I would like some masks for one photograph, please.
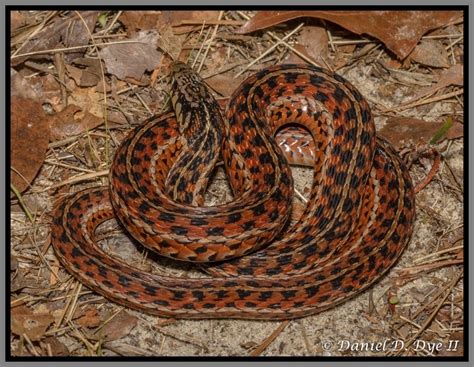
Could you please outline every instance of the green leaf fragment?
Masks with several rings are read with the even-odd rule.
[[[448,117],[444,124],[438,129],[428,144],[433,145],[437,143],[446,135],[449,130],[453,125],[453,121],[451,117]]]

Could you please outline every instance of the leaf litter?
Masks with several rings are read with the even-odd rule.
[[[265,11],[253,12],[233,10],[222,12],[193,11],[95,12],[12,12],[11,66],[12,70],[12,103],[18,106],[12,119],[12,166],[23,178],[15,183],[25,201],[33,199],[38,203],[31,215],[33,226],[22,212],[12,211],[12,250],[15,266],[11,299],[13,355],[369,355],[388,356],[389,352],[324,351],[320,344],[328,338],[372,341],[395,337],[408,342],[414,338],[443,342],[463,336],[463,279],[462,275],[463,211],[463,20],[460,12],[391,12]],[[426,184],[417,195],[417,219],[413,239],[396,267],[370,291],[322,314],[284,323],[237,320],[169,320],[121,308],[77,284],[59,264],[47,239],[51,218],[47,215],[56,199],[84,187],[106,184],[107,166],[114,149],[130,129],[151,115],[161,112],[166,101],[165,77],[171,56],[204,65],[201,71],[223,105],[243,77],[265,66],[285,62],[307,62],[335,70],[355,84],[370,103],[380,132],[396,144],[400,152],[411,164],[411,174],[416,184],[425,180]],[[137,262],[151,271],[180,275],[191,268],[158,258],[137,246],[137,251],[121,251],[126,261]],[[222,172],[219,168],[205,198],[209,205],[229,200],[231,193]],[[312,175],[310,169],[293,168],[298,190],[307,196]],[[428,350],[409,347],[403,354],[410,356],[430,355]],[[293,220],[304,210],[304,200],[295,198]],[[456,350],[442,350],[434,355],[462,355],[463,347]],[[35,292],[27,291],[32,274],[37,278]],[[433,175],[429,168],[437,155],[441,162]],[[15,123],[21,126],[36,126],[31,132],[13,129]],[[26,246],[24,236],[38,231],[44,235],[31,235],[33,242]],[[22,157],[18,143],[28,145]],[[127,50],[136,62],[127,61]],[[18,204],[18,198],[12,198],[12,208]]]

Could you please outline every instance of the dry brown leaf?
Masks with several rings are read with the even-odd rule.
[[[21,267],[17,272],[13,273],[12,272],[12,277],[10,281],[10,289],[11,293],[15,293],[20,290],[26,287],[31,286],[31,280],[25,277],[25,272]]]
[[[126,29],[130,37],[142,30],[152,30],[156,29],[159,17],[162,12],[160,11],[123,11],[119,18],[119,21],[122,22]]]
[[[295,52],[292,52],[288,54],[288,55],[284,60],[285,63],[294,64],[304,64],[309,62]],[[308,58],[311,59],[305,46],[302,45],[297,43],[293,47],[293,49],[302,54]]]
[[[17,256],[11,255],[10,258],[10,271],[13,272],[17,270],[18,270],[19,266],[18,267],[19,263]]]
[[[207,22],[217,20],[220,12],[218,11],[204,11],[194,10],[192,11],[163,11],[160,16],[158,24],[160,28],[172,26],[175,32],[180,33],[186,33],[190,31],[195,27],[199,27]],[[200,23],[197,25],[186,25],[186,21],[190,21],[194,23]]]
[[[67,356],[71,355],[66,345],[62,343],[59,339],[53,336],[49,336],[51,337],[46,337],[42,342],[45,346],[46,347],[46,351],[51,351],[51,355],[54,356]]]
[[[316,61],[320,64],[324,62],[321,60],[328,60],[328,36],[326,31],[324,28],[316,26],[306,26],[301,29],[301,31],[297,37],[297,43],[305,47],[308,56]]]
[[[186,34],[179,35],[174,33],[171,27],[163,27],[160,31],[160,40],[159,44],[160,50],[164,51],[165,55],[171,56],[171,60],[184,60],[190,54],[190,50],[183,47],[186,40]],[[170,61],[168,56],[163,61],[163,66],[165,70],[169,65]]]
[[[28,12],[22,11],[11,11],[10,16],[11,27],[11,31],[12,33],[19,28],[28,25]]]
[[[61,92],[59,84],[53,75],[49,74],[45,75],[38,75],[30,77],[26,79],[19,73],[12,69],[11,70],[11,96],[17,96],[37,101],[43,103],[47,102],[55,109],[57,106],[62,105]]]
[[[89,306],[84,309],[81,309],[76,311],[73,318],[78,325],[89,328],[94,328],[99,326],[102,322],[101,317],[96,307],[92,306]]]
[[[26,99],[39,100],[42,98],[42,91],[33,88],[32,84],[28,81],[20,74],[13,69],[11,69],[11,86],[10,90],[11,96],[16,96],[21,97]]]
[[[62,105],[62,101],[61,94],[60,85],[53,75],[49,74],[35,77],[30,79],[32,86],[35,90],[39,90],[43,99],[42,101],[47,102],[54,108],[60,104]]]
[[[267,28],[294,19],[304,17],[311,17],[323,19],[333,22],[350,31],[360,35],[367,34],[381,41],[401,59],[405,58],[414,48],[425,33],[431,30],[439,28],[462,17],[462,12],[457,11],[337,11],[260,11],[235,33],[244,34]]]
[[[70,64],[65,65],[67,70],[69,74],[75,81],[77,86],[83,87],[87,87],[96,86],[102,78],[101,72],[100,63],[99,59],[91,58],[78,58],[74,60],[74,64],[80,66],[80,68]]]
[[[209,72],[227,69],[231,64],[229,58],[228,47],[217,46],[214,50],[215,51],[208,54],[208,62],[206,63]]]
[[[73,11],[64,17],[55,17],[53,22],[34,35],[21,49],[20,54],[63,47],[69,47],[87,45],[89,42],[90,36],[83,23],[75,11]],[[92,34],[94,28],[98,13],[97,11],[85,11],[80,13]],[[15,58],[12,59],[12,65],[15,66],[23,62],[28,59],[39,59],[50,58],[53,54],[42,54],[40,55],[33,55]],[[86,48],[65,53],[65,58],[69,61],[74,59],[83,55]]]
[[[459,357],[464,356],[464,331],[457,331],[450,334],[447,341],[446,340],[445,347],[438,356],[457,356]]]
[[[103,119],[94,115],[87,111],[81,110],[81,108],[75,105],[71,104],[64,109],[53,116],[49,120],[51,132],[51,141],[66,139],[65,138],[81,134],[85,131],[90,130],[102,124],[103,123]]]
[[[418,91],[414,98],[408,101],[403,104],[408,104],[417,100],[421,98],[436,92],[448,86],[454,85],[459,86],[463,86],[464,82],[463,77],[463,64],[458,64],[452,66],[448,69],[442,71],[440,75],[437,83],[431,86],[422,88]]]
[[[130,333],[132,329],[136,326],[138,322],[138,318],[124,311],[122,311],[109,322],[105,325],[102,331],[105,340],[110,341],[120,339]]]
[[[147,32],[141,31],[133,40],[138,43],[128,44],[115,44],[105,47],[102,51],[102,56],[108,72],[120,79],[132,78],[137,80],[141,79],[145,71],[151,71],[159,65],[162,53],[157,50],[157,42],[159,37],[158,33],[154,31]]]
[[[49,326],[54,322],[54,317],[50,313],[46,312],[36,313],[31,309],[25,306],[21,306],[12,309],[11,314],[11,331],[15,334],[20,336],[25,334],[33,341],[40,340]]]
[[[103,118],[104,114],[104,103],[102,98],[102,94],[98,90],[102,91],[101,86],[96,87],[82,88],[76,88],[73,94],[71,94],[69,100],[69,104],[74,104],[80,107],[83,111],[87,111],[99,118]],[[72,85],[75,83],[71,81]]]
[[[236,88],[244,79],[243,77],[237,79],[228,75],[218,74],[206,79],[206,83],[214,90],[216,91],[224,97],[228,97],[232,95]]]
[[[400,70],[403,64],[398,60],[392,59],[388,59],[390,60],[386,60],[383,64],[386,68],[391,69]]]
[[[338,46],[338,51],[340,51],[340,53],[353,54],[357,46],[357,44],[343,44]],[[363,47],[360,51],[357,52],[358,55],[365,55],[365,51],[364,49],[366,46],[368,50],[370,48],[375,46],[368,44],[367,45]]]
[[[452,85],[463,86],[464,82],[463,75],[463,65],[461,64],[457,64],[442,72],[440,76],[439,81],[438,83],[443,85],[445,86]]]
[[[385,126],[377,133],[392,143],[397,149],[405,145],[422,143],[424,144],[428,143],[444,124],[444,122],[430,122],[419,119],[407,117],[395,117],[387,119]],[[444,137],[444,139],[455,139],[463,136],[463,125],[458,122],[454,122],[452,127],[448,131]]]
[[[11,101],[11,166],[22,175],[12,170],[11,175],[12,184],[21,192],[25,190],[37,174],[43,162],[48,146],[50,132],[45,113],[40,103],[30,99],[14,96]]]
[[[91,73],[86,69],[81,69],[69,64],[65,65],[69,76],[74,80],[77,86],[83,87],[87,87],[96,86],[100,79],[100,77],[95,74]]]
[[[130,36],[136,35],[139,30],[156,32],[157,29],[160,37],[158,47],[162,51],[173,60],[182,58],[186,58],[190,51],[183,49],[183,44],[188,34],[185,34],[195,26],[176,27],[181,31],[175,33],[172,24],[179,24],[183,19],[197,20],[200,16],[203,22],[207,19],[217,19],[218,12],[186,11],[160,11],[156,12],[144,11],[129,11],[122,14],[119,18],[126,27]],[[166,67],[167,60],[165,59],[162,66]]]
[[[413,60],[421,64],[433,67],[445,68],[450,66],[447,52],[441,42],[434,40],[422,40],[414,49],[410,56]]]

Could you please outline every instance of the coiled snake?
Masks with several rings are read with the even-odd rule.
[[[283,65],[269,67],[249,77],[233,94],[224,119],[206,83],[185,64],[175,62],[171,76],[171,99],[174,112],[153,117],[131,132],[117,150],[110,172],[110,186],[82,190],[62,200],[53,213],[52,244],[62,264],[85,285],[117,303],[157,315],[184,318],[290,319],[316,313],[336,305],[367,288],[393,265],[406,246],[412,233],[415,209],[411,179],[402,161],[386,142],[375,136],[375,127],[367,102],[351,84],[338,75],[313,66]],[[148,248],[170,258],[209,264],[206,278],[171,277],[144,272],[108,255],[94,242],[96,226],[116,216],[130,234]],[[297,151],[285,153],[290,162],[308,164],[297,159],[302,151],[309,150],[314,171],[313,185],[305,211],[295,225],[279,234],[289,217],[293,190],[292,176],[286,160],[273,137],[277,130],[290,123],[302,126],[307,138]],[[203,197],[214,166],[221,156],[234,197],[232,202],[212,207],[203,206]]]

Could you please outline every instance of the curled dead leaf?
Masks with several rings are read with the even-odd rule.
[[[450,66],[447,52],[441,42],[437,40],[422,40],[414,49],[410,56],[413,60],[421,64],[433,67],[445,68]]]
[[[127,312],[122,311],[105,325],[102,331],[105,340],[110,341],[120,339],[130,333],[132,329],[136,326],[138,322],[138,318],[132,315]]]
[[[34,89],[31,83],[25,79],[22,75],[13,69],[11,69],[11,85],[10,92],[12,97],[15,96],[21,97],[27,99],[38,100],[42,97],[42,93],[39,91]]]
[[[96,86],[102,77],[101,72],[100,63],[99,59],[87,58],[79,58],[74,60],[74,64],[79,66],[79,67],[69,64],[65,65],[69,75],[73,78],[76,84],[81,87],[87,87]]]
[[[66,345],[61,342],[58,338],[51,336],[45,338],[42,342],[42,343],[45,347],[46,350],[45,355],[49,355],[49,350],[51,354],[53,356],[69,356],[70,354],[69,350]]]
[[[103,118],[104,114],[104,103],[101,92],[102,92],[102,88],[100,85],[96,87],[82,88],[76,88],[73,95],[72,93],[69,99],[70,103],[80,107],[84,111],[86,111],[99,118]]]
[[[73,136],[78,135],[86,131],[93,129],[103,123],[103,119],[94,115],[87,111],[82,110],[81,108],[73,104],[70,104],[64,109],[53,116],[49,120],[51,131],[51,140],[61,140]]]
[[[197,25],[204,24],[207,22],[217,20],[219,15],[219,11],[180,10],[178,11],[125,11],[120,15],[119,19],[125,26],[129,35],[132,36],[141,31],[155,30],[159,29],[161,34],[162,30],[172,27],[179,28],[179,33],[183,32],[187,32]],[[193,25],[189,25],[190,21]]]
[[[94,328],[99,326],[102,322],[101,317],[96,307],[92,306],[89,306],[84,309],[78,309],[75,313],[73,318],[78,325],[89,328]]]
[[[28,286],[31,285],[31,279],[26,278],[25,276],[25,272],[21,267],[17,272],[13,273],[10,282],[10,289],[12,293],[15,293]]]
[[[304,26],[301,31],[297,37],[297,41],[299,45],[303,46],[308,56],[319,64],[323,64],[323,60],[328,60],[328,36],[326,31],[323,27],[313,26]]]
[[[231,76],[227,75],[219,74],[220,75],[215,75],[207,79],[206,78],[206,82],[212,89],[216,91],[223,96],[228,97],[232,95],[236,88],[244,79],[243,77],[237,78],[237,79]]]
[[[408,145],[425,144],[429,143],[438,130],[443,126],[444,122],[430,122],[419,119],[407,117],[394,117],[387,120],[383,128],[378,131],[378,134],[386,139],[398,149],[404,146]],[[452,127],[447,132],[444,137],[444,139],[455,139],[463,136],[463,125],[458,122],[454,122]]]
[[[127,32],[130,36],[134,36],[137,33],[142,30],[149,30],[156,29],[157,24],[161,11],[123,11],[118,20],[123,23],[123,24],[127,30]]]
[[[13,11],[10,13],[10,17],[11,31],[12,33],[16,31],[18,29],[24,26],[27,26],[29,22],[28,21],[28,13],[24,11]]]
[[[97,11],[88,11],[78,12],[72,11],[64,17],[56,16],[50,23],[28,39],[26,43],[22,48],[20,54],[24,54],[44,50],[50,50],[59,47],[70,47],[87,45],[90,37],[89,33],[85,27],[85,23],[90,32],[93,32],[98,13]],[[45,54],[12,57],[11,64],[15,66],[22,63],[28,59],[43,58],[50,58],[53,53],[43,53]],[[66,60],[71,60],[83,55],[86,48],[78,50],[74,50],[65,54]],[[79,13],[84,21],[84,23],[78,15]]]
[[[40,103],[31,99],[13,96],[11,100],[11,165],[14,169],[11,174],[12,183],[21,193],[26,189],[37,174],[43,162],[48,146],[50,132],[45,113]]]
[[[267,28],[296,18],[309,17],[323,19],[333,22],[350,31],[359,35],[366,34],[380,40],[401,59],[405,58],[414,48],[425,33],[431,30],[439,28],[462,17],[462,12],[456,11],[336,11],[318,11],[297,10],[293,11],[261,11],[235,32],[244,34]]]
[[[33,341],[40,340],[49,326],[54,322],[54,318],[51,314],[46,312],[36,313],[31,309],[24,306],[20,306],[12,309],[11,314],[11,331],[15,334],[20,336],[25,334]]]
[[[403,104],[408,104],[413,102],[421,98],[436,92],[450,85],[463,86],[464,82],[463,75],[463,64],[452,65],[449,69],[444,70],[439,74],[438,81],[434,85],[422,88],[417,92],[414,98],[408,101]]]
[[[120,79],[132,78],[137,80],[141,79],[145,71],[151,71],[159,65],[162,53],[157,50],[157,43],[159,36],[156,31],[145,32],[143,31],[138,33],[131,41],[135,41],[138,43],[117,44],[113,44],[103,48],[101,53],[108,72]]]
[[[220,12],[212,10],[208,11],[190,10],[192,11],[163,11],[161,15],[158,23],[160,28],[172,26],[175,33],[186,33],[190,31],[195,27],[200,27],[208,22],[216,21],[218,18]]]

